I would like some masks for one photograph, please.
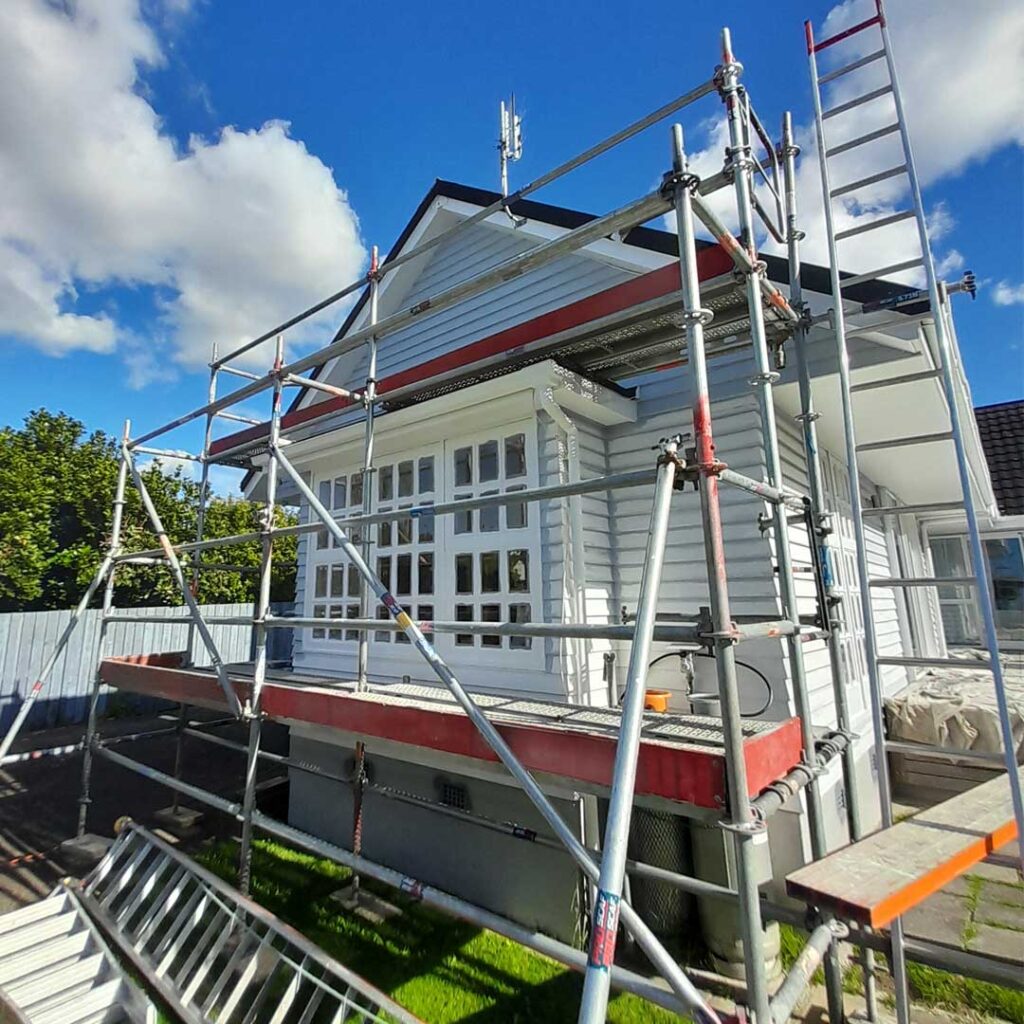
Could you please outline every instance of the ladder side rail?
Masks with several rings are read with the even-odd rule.
[[[849,491],[863,624],[879,802],[883,827],[888,828],[894,823],[885,737],[884,702],[879,668],[876,632],[859,480],[856,433],[852,403],[849,354],[846,336],[840,271],[835,238],[834,216],[830,198],[831,185],[812,25],[809,20],[805,25],[815,118],[833,304],[833,323],[837,349],[845,452],[850,482]],[[895,989],[898,1024],[910,1024],[910,1003],[902,920],[896,917],[890,928],[892,971]]]

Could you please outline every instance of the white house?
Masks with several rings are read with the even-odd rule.
[[[388,510],[652,467],[659,437],[690,430],[688,374],[681,348],[675,235],[640,227],[603,240],[381,339],[377,374],[386,403],[376,422],[374,509]],[[635,608],[647,535],[651,488],[641,488],[437,517],[407,517],[373,529],[371,563],[414,619],[615,623]],[[441,855],[465,826],[414,808],[393,805],[367,810],[369,854],[516,916],[522,899],[544,904],[529,920],[562,933],[578,887],[567,858],[548,850],[529,851],[520,877],[498,836],[461,844],[457,869]],[[477,692],[544,698],[600,707],[616,701],[625,672],[626,643],[439,633],[435,644],[469,688]],[[825,479],[835,517],[834,545],[845,618],[849,697],[866,801],[871,801],[869,703],[858,633],[860,622],[833,337],[824,323],[811,334],[809,353]],[[515,207],[520,224],[501,212],[462,231],[384,278],[380,288],[380,316],[408,307],[590,219],[570,209],[523,201]],[[289,457],[337,514],[358,514],[362,506],[363,415],[359,408],[317,392],[302,392],[286,417]],[[938,365],[918,307],[891,304],[908,286],[871,280],[847,291],[851,301],[880,307],[852,318],[851,359],[855,386],[913,374]],[[759,480],[767,476],[748,347],[710,329],[712,411],[718,454],[731,467]],[[959,500],[950,441],[864,452],[860,485],[867,506]],[[396,751],[371,747],[370,760],[390,786],[470,806],[489,817],[539,825],[525,799],[499,776],[473,779],[425,756],[414,765]],[[745,492],[722,490],[732,612],[779,617],[772,541],[758,526],[763,503]],[[856,392],[859,442],[949,430],[940,382],[931,378]],[[698,497],[690,491],[676,496],[659,604],[663,614],[692,613],[708,603]],[[324,531],[301,539],[296,594],[297,614],[310,617],[356,617],[359,582]],[[933,590],[873,588],[882,654],[945,654],[940,608]],[[783,644],[765,639],[739,648],[744,709],[781,720],[794,712]],[[930,575],[921,519],[910,514],[869,518],[871,572],[880,578]],[[425,196],[391,254],[393,258],[494,202],[496,194],[439,180]],[[347,845],[352,836],[344,786],[295,774],[291,799],[292,822]],[[297,630],[293,655],[295,671],[351,679],[356,669],[357,634],[337,627]],[[369,637],[369,676],[375,682],[436,683],[422,659],[400,634],[383,630]],[[774,393],[787,482],[807,491],[794,360],[789,359]],[[816,726],[835,725],[826,642],[815,639],[804,646]],[[353,755],[334,735],[292,729],[293,753],[341,772]],[[995,511],[993,495],[962,372],[958,381],[978,506]],[[368,372],[365,345],[322,367],[321,379],[343,388],[361,388]],[[771,835],[777,876],[803,857],[796,815],[784,816]],[[673,707],[685,711],[687,682],[670,657],[652,668],[651,685],[673,690]],[[830,307],[827,271],[806,265],[803,295],[814,313]],[[836,843],[846,834],[835,765],[826,802]],[[360,302],[341,328],[339,338],[366,326],[370,310]],[[695,690],[714,689],[709,663],[697,658]],[[786,289],[786,261],[767,255],[768,275]],[[800,565],[810,565],[806,535],[796,528],[793,551]],[[884,686],[893,693],[906,684],[906,669],[888,668]],[[808,615],[815,611],[812,578],[800,575]],[[635,307],[642,331],[623,326],[621,313]],[[709,244],[701,257],[713,277],[718,248]],[[671,828],[660,846],[687,845]],[[565,814],[582,813],[564,792]],[[262,480],[254,474],[248,492],[258,497]],[[618,315],[614,332],[603,328],[612,310]],[[493,895],[496,870],[507,896]]]

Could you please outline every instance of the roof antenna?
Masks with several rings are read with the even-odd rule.
[[[500,101],[500,133],[498,143],[500,165],[501,193],[503,197],[509,196],[508,175],[508,164],[521,158],[523,149],[522,138],[522,117],[516,113],[514,92],[512,93],[509,102]],[[517,218],[508,206],[504,206],[506,213],[516,227],[525,223],[525,218]]]

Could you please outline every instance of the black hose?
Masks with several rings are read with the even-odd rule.
[[[764,673],[749,663],[736,659],[735,664],[752,672],[763,682],[767,693],[767,698],[765,702],[757,711],[741,713],[742,718],[756,718],[763,714],[771,705],[774,695],[773,686]],[[709,653],[677,650],[672,650],[655,657],[648,665],[648,671],[660,662],[674,656],[678,657],[682,660],[691,655],[713,659],[714,655]],[[692,691],[688,689],[687,696],[691,695]]]

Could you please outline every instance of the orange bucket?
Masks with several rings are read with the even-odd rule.
[[[644,706],[646,710],[664,713],[668,711],[669,703],[671,695],[670,691],[658,689],[650,689],[645,691],[645,699]]]

